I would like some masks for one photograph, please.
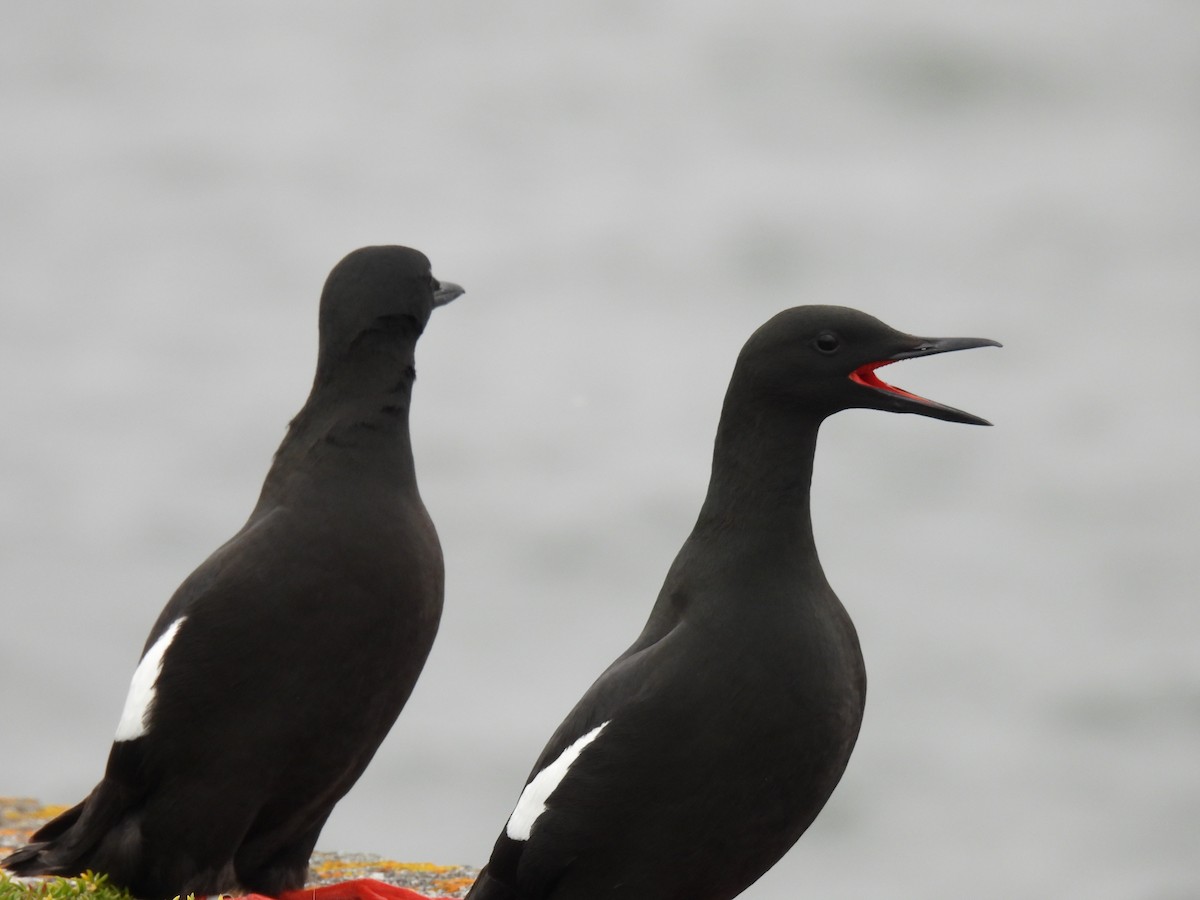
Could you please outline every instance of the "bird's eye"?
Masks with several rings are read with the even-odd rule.
[[[831,332],[823,332],[814,339],[814,346],[821,352],[827,354],[831,354],[837,351],[840,346],[840,341],[837,335]]]

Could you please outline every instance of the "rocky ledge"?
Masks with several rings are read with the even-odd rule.
[[[357,878],[372,878],[416,891],[431,897],[462,898],[474,880],[477,870],[468,867],[402,862],[366,854],[318,852],[311,858],[309,887],[321,886]],[[49,806],[28,798],[0,797],[0,856],[24,844],[33,830],[68,807]]]

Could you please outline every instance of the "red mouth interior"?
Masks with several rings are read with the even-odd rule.
[[[866,387],[877,389],[927,404],[933,403],[925,398],[883,382],[876,374],[877,369],[895,362],[897,360],[884,360],[865,364],[852,372],[849,377],[851,381]]]

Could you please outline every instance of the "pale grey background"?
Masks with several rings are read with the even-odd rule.
[[[995,420],[993,430],[859,411],[829,422],[816,460],[816,527],[827,572],[859,626],[871,679],[866,725],[845,779],[815,827],[749,898],[1192,898],[1200,894],[1200,615],[1196,585],[1200,211],[1200,6],[1178,2],[1008,2],[462,2],[4,4],[0,8],[0,680],[4,710],[0,792],[73,803],[97,780],[144,635],[176,583],[244,521],[285,424],[306,396],[314,357],[316,298],[329,267],[362,243],[409,242],[470,293],[435,316],[420,347],[414,431],[423,494],[442,535],[449,573],[443,630],[414,698],[371,769],[331,819],[320,846],[444,862],[482,864],[543,741],[592,678],[634,637],[702,498],[719,403],[737,350],[754,327],[784,306],[813,302],[856,305],[907,331],[992,336],[1007,346],[892,368],[897,383]],[[196,734],[216,747],[237,735]]]

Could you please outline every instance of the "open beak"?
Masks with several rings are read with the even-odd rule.
[[[850,380],[863,387],[880,394],[883,401],[882,408],[899,413],[913,413],[952,422],[980,425],[992,425],[988,421],[963,411],[924,398],[883,382],[876,374],[877,369],[901,360],[966,349],[988,346],[1002,347],[998,341],[981,338],[913,338],[913,345],[883,359],[862,365],[850,374]]]
[[[450,302],[465,293],[465,289],[455,283],[444,281],[439,281],[438,286],[433,292],[434,307],[440,307]]]

